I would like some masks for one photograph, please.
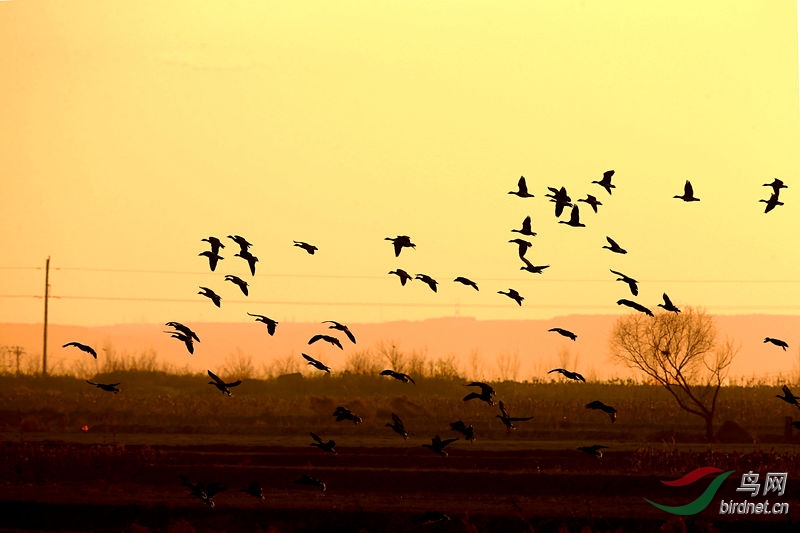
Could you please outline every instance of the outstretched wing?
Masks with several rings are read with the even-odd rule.
[[[309,362],[318,364],[321,362],[304,353],[302,353],[302,356]]]
[[[319,436],[312,432],[310,432],[310,436],[318,443],[323,444],[324,441]]]
[[[685,184],[684,190],[686,195],[689,197],[693,197],[693,188],[689,180],[687,180]]]
[[[209,377],[217,383],[224,386],[225,385],[223,381],[216,375],[210,370],[207,370]]]

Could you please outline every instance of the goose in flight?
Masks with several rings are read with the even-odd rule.
[[[197,255],[207,257],[209,262],[209,266],[211,271],[215,271],[218,261],[224,259],[224,258],[217,253],[213,251],[204,251]]]
[[[256,317],[256,322],[261,322],[265,324],[269,335],[273,336],[276,330],[276,326],[278,325],[278,322],[264,315],[248,313],[249,316]]]
[[[763,342],[766,343],[771,343],[777,346],[782,348],[785,352],[788,347],[788,343],[782,340],[774,338],[768,337],[766,337]]]
[[[595,457],[602,458],[603,454],[602,449],[606,449],[609,447],[602,445],[594,445],[590,446],[578,447],[577,449]]]
[[[216,483],[205,484],[201,482],[195,483],[190,482],[184,475],[179,475],[180,478],[185,486],[189,488],[192,496],[199,498],[200,500],[210,508],[215,508],[215,503],[212,497],[219,493],[226,490],[220,483]]]
[[[304,357],[308,362],[307,364],[312,366],[322,371],[324,371],[330,374],[331,370],[328,366],[324,364],[320,361],[302,352],[303,359]]]
[[[565,377],[571,380],[585,382],[585,378],[581,374],[561,368],[557,368],[549,371],[548,370],[548,374],[555,372],[562,374]]]
[[[165,323],[165,325],[173,328],[190,337],[195,341],[200,342],[199,338],[195,332],[186,326],[181,323],[173,321]]]
[[[306,251],[309,255],[314,255],[315,253],[318,249],[318,247],[302,241],[293,241],[294,245],[294,246],[299,247]]]
[[[193,354],[194,350],[193,341],[192,337],[180,331],[165,331],[165,333],[169,333],[172,338],[176,338],[184,343],[189,353]]]
[[[233,240],[239,246],[242,253],[246,252],[253,245],[243,237],[239,235],[228,235],[227,237]]]
[[[404,440],[408,440],[408,433],[404,426],[402,421],[399,416],[392,412],[392,423],[386,423],[385,426],[393,429],[393,431],[400,435]]]
[[[775,207],[780,205],[784,205],[784,202],[779,201],[778,197],[778,193],[773,193],[768,200],[761,199],[759,202],[765,202],[766,204],[764,213],[767,213],[774,209]]]
[[[213,254],[217,254],[221,248],[225,247],[217,237],[211,236],[210,237],[201,239],[201,241],[208,242],[211,247],[211,251]]]
[[[470,442],[474,442],[475,438],[474,429],[472,425],[467,425],[461,420],[456,421],[450,424],[451,431],[452,430],[460,433],[465,436],[463,437]]]
[[[310,445],[318,448],[332,454],[336,455],[337,453],[335,449],[336,443],[332,440],[325,441],[316,434],[310,431],[310,436],[316,441],[310,444]]]
[[[505,295],[512,299],[521,307],[524,297],[519,294],[515,289],[509,287],[508,292],[498,291],[498,295],[499,294]]]
[[[309,346],[310,345],[320,340],[327,342],[334,346],[338,347],[339,349],[343,349],[342,345],[338,338],[328,335],[317,334],[312,337],[308,342]]]
[[[299,484],[313,486],[319,488],[321,492],[326,492],[326,484],[320,480],[307,475],[303,475],[298,479],[294,482]]]
[[[524,266],[520,267],[520,270],[524,270],[533,273],[538,274],[542,274],[543,270],[549,267],[551,265],[533,265],[530,261],[523,257],[521,258],[524,263]]]
[[[610,237],[606,236],[606,238],[610,246],[603,246],[602,249],[608,249],[612,252],[622,254],[626,254],[628,251],[619,246],[617,242]]]
[[[766,183],[762,185],[774,188],[773,189],[774,195],[778,195],[782,188],[788,188],[781,179],[776,178],[770,183]]]
[[[552,194],[546,194],[545,196],[550,198],[550,202],[555,203],[555,216],[560,217],[565,207],[573,207],[571,199],[567,193],[566,189],[563,185],[560,189],[557,189],[552,187],[548,187]]]
[[[528,192],[526,181],[524,176],[521,176],[518,182],[518,191],[509,191],[508,194],[512,194],[522,198],[531,198],[535,196]]]
[[[355,344],[356,340],[354,336],[350,330],[347,326],[338,322],[330,320],[321,322],[324,323],[330,323],[329,329],[333,329],[341,331],[346,335],[351,342]]]
[[[198,294],[202,295],[212,300],[212,301],[216,307],[221,308],[221,297],[215,293],[212,289],[206,287],[200,286],[201,291],[198,292]]]
[[[240,489],[240,491],[251,495],[260,501],[265,501],[262,488],[259,482],[253,480],[246,488]]]
[[[521,229],[513,229],[510,231],[519,233],[526,236],[532,237],[537,235],[537,233],[532,231],[531,221],[531,217],[528,216],[523,220]]]
[[[512,423],[515,422],[527,421],[533,419],[533,417],[510,417],[502,401],[499,402],[499,407],[501,414],[495,416],[500,419],[506,427],[507,432],[511,431],[517,427]]]
[[[240,385],[243,381],[239,380],[230,383],[226,383],[217,376],[210,370],[207,370],[209,376],[213,381],[207,383],[213,385],[224,394],[230,397],[232,394],[230,388]]]
[[[458,438],[452,438],[443,440],[437,435],[431,439],[431,444],[423,444],[422,446],[430,449],[434,452],[444,457],[448,456],[448,453],[443,449],[448,445],[458,440]]]
[[[234,254],[237,257],[239,257],[247,261],[249,268],[251,272],[251,275],[255,276],[256,267],[256,263],[260,260],[255,256],[247,250],[241,250],[240,253]]]
[[[385,376],[389,376],[395,379],[404,383],[410,383],[415,385],[415,381],[407,374],[395,371],[390,369],[387,369],[380,372],[380,375]]]
[[[617,305],[624,305],[630,307],[647,315],[652,317],[654,316],[651,310],[644,306],[633,301],[626,299],[621,299],[617,301]]]
[[[67,343],[62,346],[64,348],[72,346],[77,348],[82,351],[92,355],[94,359],[97,359],[97,354],[95,350],[91,346],[77,342],[73,341]]]
[[[597,200],[595,196],[588,194],[586,199],[579,199],[576,201],[586,203],[590,205],[595,213],[599,212],[598,211],[597,207],[603,204]]]
[[[684,187],[684,192],[682,196],[676,195],[672,198],[677,198],[687,202],[699,201],[699,198],[694,197],[693,193],[693,189],[691,184],[689,180],[686,180]]]
[[[569,221],[559,220],[559,223],[565,224],[574,227],[585,227],[585,224],[581,223],[580,220],[579,208],[577,205],[573,205]]]
[[[603,178],[599,181],[592,181],[591,184],[597,184],[603,187],[607,191],[610,196],[612,193],[611,189],[616,187],[610,182],[615,172],[614,170],[608,170],[603,173]]]
[[[490,406],[494,405],[495,390],[489,385],[483,382],[472,381],[464,386],[475,386],[480,387],[481,391],[480,393],[475,392],[471,392],[464,397],[462,401],[469,401],[473,399],[478,399],[485,402]]]
[[[333,415],[338,423],[344,420],[348,420],[352,421],[356,425],[360,424],[364,421],[360,416],[356,415],[350,410],[342,406],[338,406],[334,412]]]
[[[414,248],[417,246],[411,242],[410,237],[406,235],[399,235],[394,238],[388,237],[384,239],[387,240],[392,241],[394,249],[395,255],[397,258],[404,247]]]
[[[574,333],[568,330],[562,328],[556,327],[555,327],[548,330],[550,332],[555,332],[574,341],[577,339],[577,335]]]
[[[617,410],[613,407],[605,404],[600,401],[596,400],[586,404],[585,409],[600,410],[608,414],[612,423],[614,423],[616,419],[617,414]]]
[[[784,385],[783,384],[782,389],[784,393],[784,396],[776,395],[776,397],[781,399],[786,402],[799,408],[800,408],[800,397],[794,395],[791,391],[788,386]]]
[[[634,279],[618,271],[611,269],[609,270],[614,274],[621,276],[615,281],[621,281],[628,284],[629,288],[631,292],[634,296],[638,295],[638,289],[637,280]]]
[[[510,243],[516,244],[518,247],[518,252],[520,259],[524,259],[524,257],[527,251],[532,245],[532,243],[521,238],[518,238],[507,241]]]
[[[437,292],[437,281],[431,277],[425,274],[416,274],[415,279],[421,280],[429,286],[433,292]]]
[[[225,281],[229,281],[237,285],[245,296],[248,296],[248,283],[237,276],[233,275],[226,275],[224,279]]]
[[[672,311],[670,312],[680,313],[680,309],[675,306],[671,301],[667,294],[663,292],[662,296],[664,303],[657,306],[662,308],[666,311]]]
[[[454,278],[454,282],[457,282],[473,288],[477,291],[479,291],[477,284],[473,281],[465,277],[461,276]]]
[[[403,287],[406,283],[406,282],[413,279],[404,269],[398,269],[388,272],[388,274],[393,274],[398,276]]]
[[[88,380],[85,382],[105,391],[116,393],[120,392],[120,389],[117,387],[121,384],[119,382],[117,383],[110,384],[96,383]]]

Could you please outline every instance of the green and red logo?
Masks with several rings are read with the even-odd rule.
[[[671,514],[682,515],[693,515],[698,513],[705,509],[711,502],[721,485],[729,475],[735,471],[731,470],[723,473],[712,480],[704,492],[695,500],[687,504],[680,506],[668,506],[657,503],[645,498],[647,502],[656,507]],[[703,467],[690,472],[681,478],[676,480],[668,481],[661,480],[663,484],[676,487],[685,486],[692,484],[704,477],[708,475],[723,472],[722,470],[714,467]]]

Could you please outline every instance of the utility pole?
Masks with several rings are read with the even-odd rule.
[[[44,305],[44,316],[43,339],[43,350],[42,375],[47,376],[47,344],[48,322],[48,315],[49,283],[49,271],[50,257],[48,256],[45,269],[46,273],[45,282]]]

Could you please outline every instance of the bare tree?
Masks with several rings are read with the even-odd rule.
[[[496,360],[500,379],[510,381],[517,381],[520,372],[521,362],[518,352],[514,351],[513,353],[504,352],[499,355]]]
[[[637,313],[619,318],[613,328],[610,345],[613,356],[627,366],[640,370],[666,389],[675,399],[682,409],[704,419],[707,441],[713,440],[713,421],[719,391],[738,349],[730,339],[718,344],[713,318],[703,310],[686,307],[681,313],[659,312],[653,318]]]

